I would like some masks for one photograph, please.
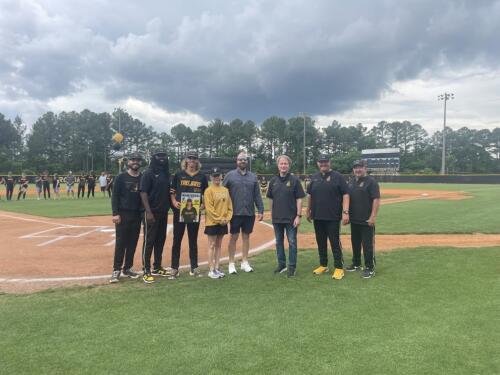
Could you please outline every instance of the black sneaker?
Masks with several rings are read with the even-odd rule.
[[[352,264],[345,269],[348,272],[352,272],[356,271],[361,270],[361,267],[359,266],[357,266],[353,264]]]
[[[112,275],[109,281],[111,283],[115,283],[119,282],[120,272],[119,270],[114,270],[112,273]]]
[[[127,277],[134,279],[135,279],[139,278],[140,274],[136,272],[131,268],[122,271],[122,276]]]
[[[291,278],[289,277],[295,277],[296,273],[296,268],[291,266],[288,268],[287,277]]]
[[[278,265],[278,267],[274,270],[274,274],[279,274],[283,273],[287,271],[287,269],[286,265]]]
[[[375,273],[374,269],[366,268],[365,268],[362,273],[361,277],[367,279],[372,277],[376,274]]]
[[[169,275],[169,271],[166,269],[162,267],[158,268],[160,269],[155,269],[151,271],[151,275],[156,276],[160,276],[167,277]]]

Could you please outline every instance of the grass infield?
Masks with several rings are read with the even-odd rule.
[[[1,373],[46,374],[153,374],[174,372],[184,374],[357,374],[367,371],[371,374],[500,374],[500,326],[499,322],[500,294],[498,249],[447,249],[422,248],[378,254],[377,276],[370,280],[360,279],[359,273],[349,274],[340,282],[335,282],[328,276],[313,276],[311,270],[317,263],[316,251],[300,251],[297,277],[293,279],[271,274],[276,262],[272,251],[253,258],[256,272],[226,278],[222,280],[194,279],[184,276],[176,281],[163,280],[151,286],[135,281],[126,281],[114,286],[62,289],[26,295],[0,295],[0,323]]]

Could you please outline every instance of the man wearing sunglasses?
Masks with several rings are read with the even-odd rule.
[[[237,240],[241,231],[243,240],[242,251],[241,269],[245,272],[252,272],[253,270],[248,261],[249,245],[250,234],[252,233],[255,220],[255,206],[257,207],[258,213],[257,217],[258,221],[262,221],[264,208],[258,181],[257,176],[247,169],[247,163],[248,157],[246,152],[241,151],[237,157],[237,168],[227,173],[222,184],[229,190],[233,207],[233,216],[230,222],[230,239],[228,248],[229,256],[229,265],[228,270],[229,274],[237,274],[234,260]]]
[[[143,223],[144,229],[144,238],[142,254],[144,275],[142,280],[146,283],[151,283],[155,282],[154,276],[168,276],[167,270],[162,267],[162,257],[166,236],[168,211],[170,207],[170,176],[168,159],[166,150],[162,149],[157,149],[152,152],[152,157],[149,168],[142,175],[139,189],[142,202],[145,211]],[[154,259],[153,268],[151,268],[151,256],[154,249]]]

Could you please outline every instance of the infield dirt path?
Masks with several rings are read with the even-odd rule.
[[[114,250],[114,227],[109,216],[81,217],[54,219],[0,211],[0,291],[13,292],[27,292],[65,285],[107,283],[112,266]],[[430,246],[457,247],[471,247],[500,246],[500,235],[463,234],[459,235],[376,235],[376,251],[387,251],[399,248]],[[381,203],[386,204],[419,199],[464,199],[468,197],[460,192],[385,189],[382,194],[398,197],[385,199]],[[257,222],[251,240],[252,254],[268,249],[274,249],[274,233],[271,225]],[[206,264],[207,254],[207,242],[202,221],[199,234],[199,258],[200,266]],[[299,234],[299,248],[316,248],[314,233]],[[164,265],[170,265],[172,238],[170,227],[164,251]],[[181,263],[184,269],[189,268],[187,238],[184,239],[181,254]],[[142,233],[136,250],[135,263],[137,269],[141,268]],[[350,249],[350,239],[348,235],[342,235],[343,248]],[[227,257],[227,235],[223,244],[223,257]]]

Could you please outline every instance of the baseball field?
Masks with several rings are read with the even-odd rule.
[[[115,285],[108,284],[112,264],[114,232],[110,216],[110,200],[98,194],[95,199],[48,201],[38,201],[31,196],[24,201],[0,202],[0,374],[127,374],[131,373],[154,374],[346,374],[500,374],[500,185],[382,184],[382,205],[376,227],[377,275],[366,281],[356,273],[347,273],[342,281],[334,281],[328,275],[314,276],[312,270],[318,262],[312,226],[304,220],[300,229],[297,277],[292,279],[275,275],[274,235],[267,214],[263,223],[257,224],[251,239],[253,273],[244,273],[218,280],[191,277],[185,272],[175,281],[163,279],[152,285],[127,279]],[[344,226],[342,239],[345,263],[350,264],[349,230]],[[171,237],[169,233],[164,254],[164,265],[170,264]],[[200,229],[200,259],[205,260],[206,241]],[[183,247],[181,262],[188,265],[187,248]],[[135,265],[140,270],[140,254],[138,250]]]

